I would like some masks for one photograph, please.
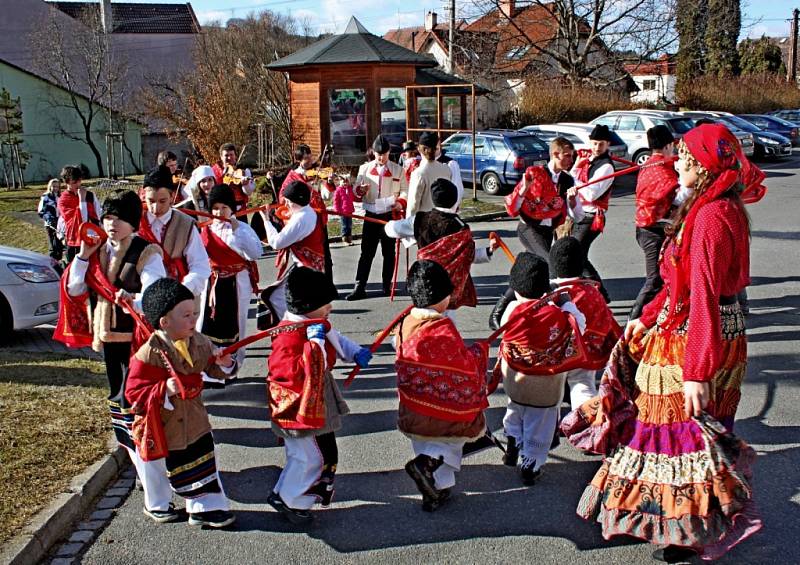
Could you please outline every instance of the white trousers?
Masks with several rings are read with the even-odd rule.
[[[316,496],[305,494],[320,478],[323,467],[323,457],[313,436],[299,438],[285,438],[286,463],[276,484],[273,489],[281,498],[288,507],[300,510],[310,510],[318,500]]]
[[[278,320],[282,320],[287,309],[286,298],[286,279],[284,276],[284,279],[273,291],[270,295],[269,300],[277,315]]]
[[[591,369],[575,369],[567,372],[566,379],[570,389],[570,397],[571,409],[575,410],[586,401],[597,395],[595,380],[596,371]]]
[[[437,460],[443,456],[443,463],[434,473],[434,478],[435,488],[439,490],[455,486],[455,473],[460,470],[461,466],[463,447],[466,441],[448,442],[429,441],[412,439],[412,446],[415,456],[426,455]]]
[[[145,461],[139,456],[138,452],[126,447],[130,457],[136,469],[137,474],[142,484],[144,492],[144,503],[145,509],[152,511],[168,511],[173,492],[167,476],[167,470],[164,458],[151,461]]]
[[[186,511],[190,514],[220,510],[228,511],[230,507],[229,501],[224,491],[219,473],[217,471],[216,478],[220,488],[220,492],[216,493],[208,493],[197,497],[185,499]]]
[[[509,400],[507,410],[503,420],[504,431],[507,437],[513,437],[519,447],[523,465],[533,465],[535,470],[539,469],[546,461],[559,417],[559,406],[543,408],[522,405]]]

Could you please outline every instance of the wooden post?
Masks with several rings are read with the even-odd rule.
[[[791,38],[791,47],[788,74],[788,80],[796,85],[797,73],[798,38],[798,20],[800,15],[800,11],[796,7],[793,11]]]
[[[472,123],[472,150],[473,194],[473,200],[477,200],[477,182],[478,182],[476,170],[476,150],[475,146],[476,142],[476,115],[475,92],[474,82],[471,86]]]

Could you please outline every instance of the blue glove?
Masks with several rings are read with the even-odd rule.
[[[354,355],[354,360],[360,368],[364,368],[368,367],[373,355],[369,348],[363,347]]]
[[[306,334],[308,339],[311,340],[316,339],[320,340],[324,340],[326,335],[325,325],[321,324],[313,324],[306,327]]]

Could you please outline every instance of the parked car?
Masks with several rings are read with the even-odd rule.
[[[549,157],[549,148],[542,140],[530,133],[511,130],[488,130],[475,133],[475,155],[476,177],[485,193],[496,196],[507,187],[514,185],[521,179],[526,167],[546,164]],[[447,155],[459,163],[463,182],[473,182],[473,166],[472,161],[473,141],[471,132],[459,132],[450,136],[441,145]]]
[[[59,290],[59,274],[55,271],[51,258],[41,254],[6,246],[0,246],[0,339],[10,336],[12,331],[31,327],[55,321],[58,316]]]
[[[737,138],[746,157],[750,157],[754,156],[755,150],[755,142],[753,133],[744,130],[731,123],[725,123],[717,116],[711,113],[699,112],[682,112],[696,123],[699,119],[707,119],[726,126]]]
[[[776,116],[793,123],[800,125],[800,109],[786,109],[784,110],[780,110],[769,112],[768,111],[767,115]]]
[[[800,145],[800,127],[796,124],[777,116],[773,116],[756,114],[738,114],[737,116],[751,123],[762,130],[780,134],[790,139],[794,147]]]
[[[570,123],[560,123],[558,124],[542,124],[523,127],[520,131],[528,132],[532,133],[548,144],[557,137],[563,137],[572,142],[576,149],[590,149],[590,144],[589,135],[594,126],[588,124]],[[612,142],[609,151],[612,156],[620,158],[627,158],[628,150],[624,142],[616,133],[612,132]]]
[[[603,124],[608,126],[618,134],[628,146],[628,154],[631,160],[638,164],[643,164],[650,155],[646,134],[647,130],[657,125],[666,125],[672,132],[675,137],[679,139],[694,126],[693,122],[681,114],[673,112],[646,110],[635,110],[631,111],[615,111],[609,112],[589,122],[591,125]]]
[[[726,112],[714,111],[708,111],[700,112],[690,111],[683,113],[695,119],[706,117],[712,117],[720,120],[727,125],[737,127],[753,134],[755,146],[754,151],[754,157],[761,158],[766,156],[777,157],[791,155],[792,149],[791,141],[782,135],[762,130],[753,124],[743,119]]]

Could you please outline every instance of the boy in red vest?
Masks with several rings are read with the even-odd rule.
[[[57,203],[57,211],[63,222],[65,235],[66,255],[65,259],[67,264],[79,253],[81,244],[79,235],[80,225],[85,222],[90,222],[100,225],[98,214],[99,206],[94,193],[82,187],[83,174],[79,166],[65,166],[60,173],[60,178],[67,188],[61,194]]]
[[[399,398],[398,427],[411,441],[415,457],[405,465],[405,470],[415,482],[423,497],[423,511],[434,512],[450,495],[451,488],[455,485],[455,473],[460,469],[464,444],[484,436],[486,425],[483,410],[488,407],[486,373],[488,347],[484,344],[466,345],[451,319],[443,315],[451,299],[453,285],[447,271],[439,263],[429,260],[414,262],[409,272],[407,284],[414,306],[410,313],[399,325],[395,343],[397,354],[395,368],[397,372]]]
[[[334,480],[338,458],[335,432],[341,428],[341,416],[350,413],[331,372],[337,358],[356,363],[362,368],[368,366],[372,353],[336,331],[328,320],[332,308],[331,301],[337,298],[336,289],[322,272],[303,266],[297,266],[289,272],[286,282],[287,311],[278,327],[284,330],[272,339],[272,353],[268,359],[268,392],[272,431],[285,442],[286,464],[267,501],[293,524],[306,524],[314,520],[310,510],[317,501],[324,507],[330,505],[334,492]]]
[[[206,372],[217,378],[223,378],[235,371],[236,366],[230,355],[221,356],[210,340],[195,330],[196,319],[194,294],[183,285],[171,278],[162,278],[148,287],[142,296],[142,309],[147,320],[155,331],[132,357],[125,387],[125,396],[135,414],[132,435],[142,459],[148,462],[163,461],[172,490],[185,499],[190,525],[218,528],[226,527],[235,521],[235,517],[229,510],[229,502],[223,490],[216,466],[211,425],[201,396],[203,385],[201,373]],[[152,517],[168,522],[177,518],[171,504],[169,510]],[[150,483],[143,481],[146,499],[149,495]]]

